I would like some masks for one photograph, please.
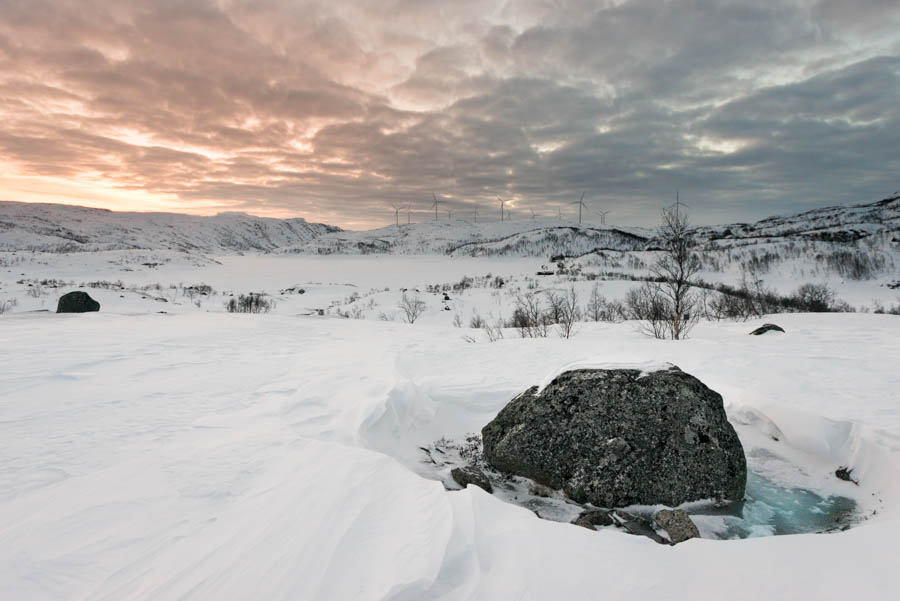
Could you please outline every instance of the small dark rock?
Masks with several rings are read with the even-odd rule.
[[[57,313],[74,313],[95,312],[100,310],[100,304],[92,298],[86,292],[78,291],[74,291],[61,296],[58,302]]]
[[[700,534],[696,526],[685,511],[677,509],[673,510],[664,509],[653,515],[653,524],[666,532],[672,545],[694,538],[699,538]]]
[[[752,335],[761,335],[771,331],[778,332],[785,332],[785,330],[779,326],[774,324],[765,324],[749,333]]]
[[[470,484],[477,486],[489,493],[493,493],[493,489],[490,481],[483,471],[473,466],[470,465],[458,468],[451,469],[451,476],[456,483],[465,488]]]
[[[846,481],[851,482],[858,486],[859,484],[858,480],[854,479],[852,476],[853,469],[844,466],[840,466],[835,472],[836,477],[842,480]]]
[[[610,526],[614,523],[609,510],[603,509],[586,509],[579,514],[571,523],[589,529],[594,530],[596,526]]]

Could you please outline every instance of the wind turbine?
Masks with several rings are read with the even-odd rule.
[[[535,213],[533,209],[530,209],[532,215],[532,219],[535,220]]]
[[[577,204],[579,208],[579,220],[578,222],[580,226],[582,222],[582,209],[583,207],[587,207],[583,201],[586,192],[587,191],[583,192],[579,201],[571,203],[569,204]]]
[[[448,221],[452,221],[452,209],[448,209]]]
[[[477,223],[478,211],[477,207],[474,207],[474,212],[473,210],[474,216],[474,223]]]
[[[391,204],[391,206],[395,211],[395,217],[396,225],[399,229],[399,212],[401,208],[395,205]]]
[[[410,225],[410,216],[411,202],[409,202],[406,208],[407,216],[407,225]]]
[[[680,202],[679,191],[680,190],[676,189],[676,203],[666,208],[668,209],[675,208],[676,221],[679,217],[680,211],[680,207],[684,206],[685,207],[690,208],[689,205]]]
[[[611,211],[607,210],[605,211],[595,211],[601,218],[601,225],[606,225],[606,215]]]
[[[504,206],[507,201],[502,198],[498,196],[497,197],[500,203],[500,209],[501,223],[504,219]]]
[[[558,220],[562,221],[561,220],[561,207],[558,207]]]
[[[437,199],[435,194],[433,192],[433,196],[434,202],[432,206],[435,210],[435,221],[439,220],[438,219],[438,207],[441,202],[443,202]]]

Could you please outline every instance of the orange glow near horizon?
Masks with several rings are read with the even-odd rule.
[[[255,216],[280,218],[305,217],[296,211],[282,210],[268,210],[262,207],[247,211],[226,202],[217,203],[205,201],[185,202],[175,194],[155,193],[140,189],[130,189],[95,178],[79,178],[67,179],[43,176],[9,175],[0,175],[0,200],[34,203],[50,203],[104,209],[121,212],[169,212],[203,216],[208,216],[229,211],[251,212]]]

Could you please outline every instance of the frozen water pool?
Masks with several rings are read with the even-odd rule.
[[[710,538],[747,538],[776,535],[830,532],[845,530],[861,519],[856,502],[848,497],[838,496],[823,496],[807,489],[785,486],[750,470],[748,474],[747,488],[744,500],[721,508],[709,507],[699,507],[688,509],[703,536]]]

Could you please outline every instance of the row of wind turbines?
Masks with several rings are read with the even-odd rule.
[[[601,220],[601,225],[606,225],[606,217],[610,212],[609,210],[603,211],[591,209],[584,201],[585,192],[583,192],[579,200],[568,204],[578,206],[578,224],[581,225],[583,214],[583,208],[600,216]],[[389,205],[394,209],[396,226],[400,228],[399,214],[405,209],[407,217],[407,225],[411,225],[411,202],[404,207],[393,204]],[[511,219],[511,212],[504,207],[510,201],[503,198],[498,195],[500,214],[500,221],[507,221]],[[428,209],[434,209],[435,213],[434,219],[436,222],[439,218],[439,208],[441,204],[446,204],[446,202],[438,199],[433,192],[433,203]],[[473,217],[473,221],[477,223],[479,212],[478,207],[473,207],[472,211]],[[447,213],[448,221],[452,220],[452,210],[448,208]],[[533,220],[538,216],[533,209],[529,209]],[[562,210],[558,207],[558,219],[562,221]]]

